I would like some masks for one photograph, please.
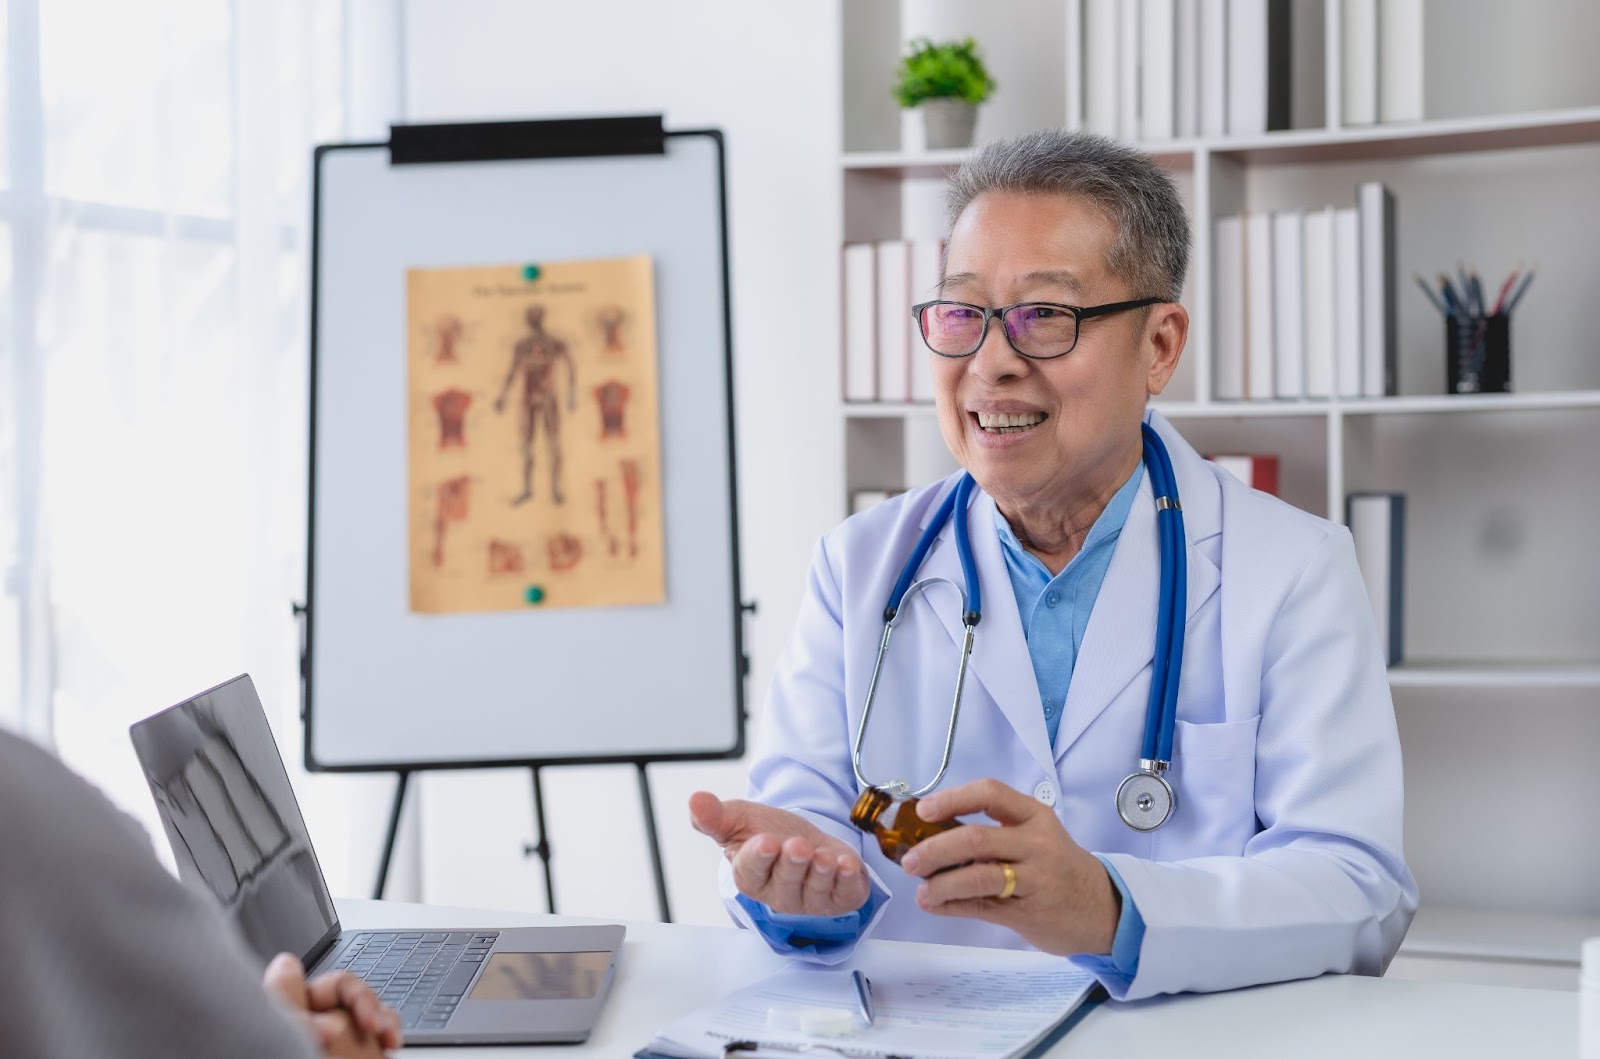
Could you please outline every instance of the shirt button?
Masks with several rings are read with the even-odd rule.
[[[1060,595],[1055,592],[1050,592],[1046,598],[1047,607],[1054,608],[1060,603]]]
[[[1038,784],[1033,791],[1034,798],[1046,806],[1054,806],[1056,799],[1056,790],[1053,784],[1047,781]]]

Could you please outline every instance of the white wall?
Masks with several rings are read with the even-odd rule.
[[[407,0],[405,27],[405,119],[411,122],[663,112],[669,128],[714,126],[724,130],[728,144],[740,505],[745,593],[761,607],[746,629],[752,668],[748,689],[752,718],[758,723],[764,691],[798,603],[805,567],[816,538],[842,516],[842,505],[815,501],[843,496],[841,440],[836,425],[837,377],[830,369],[836,344],[836,223],[840,208],[836,164],[840,135],[837,6],[818,3],[776,5],[728,0],[587,0],[579,5],[511,0]],[[424,897],[432,903],[542,909],[542,876],[521,849],[534,836],[528,773],[431,774],[423,780]],[[645,919],[656,913],[633,769],[626,766],[557,769],[545,772],[546,816],[555,857],[556,898],[562,913]],[[654,765],[651,772],[675,919],[686,922],[726,922],[713,888],[718,851],[689,827],[685,802],[701,786],[727,796],[743,793],[745,764]]]

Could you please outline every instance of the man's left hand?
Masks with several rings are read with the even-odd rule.
[[[1000,825],[968,824],[923,840],[901,860],[906,871],[925,880],[916,894],[919,906],[932,914],[981,919],[1013,930],[1038,949],[1058,954],[1110,954],[1120,913],[1120,896],[1103,864],[1073,840],[1050,808],[994,779],[983,779],[929,795],[917,805],[920,817],[933,822],[983,812]],[[1005,863],[1015,875],[1014,893],[1001,900],[1006,884]]]

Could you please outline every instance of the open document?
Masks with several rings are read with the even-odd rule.
[[[917,946],[913,948],[865,946],[846,968],[796,964],[688,1015],[660,1031],[639,1056],[666,1059],[720,1059],[737,1041],[745,1044],[728,1052],[740,1058],[802,1054],[818,1059],[834,1054],[850,1057],[900,1056],[906,1059],[1003,1059],[1028,1056],[1055,1039],[1096,988],[1096,979],[1061,958],[1040,953],[952,946]],[[874,1013],[870,1026],[862,1015],[850,971],[860,969],[870,981]],[[826,1022],[826,1033],[808,1033],[799,1028]]]

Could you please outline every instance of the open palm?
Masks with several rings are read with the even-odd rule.
[[[692,825],[718,843],[732,865],[738,891],[780,913],[829,916],[846,914],[861,907],[870,895],[870,883],[858,852],[795,813],[747,800],[722,800],[707,792],[696,792],[689,800]]]

